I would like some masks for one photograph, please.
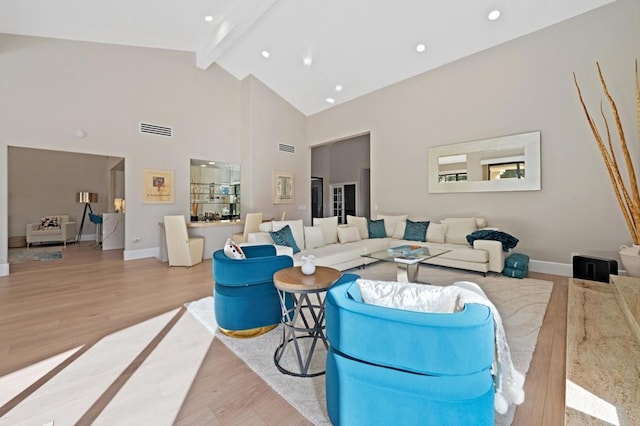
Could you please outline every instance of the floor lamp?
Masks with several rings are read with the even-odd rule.
[[[81,204],[83,203],[85,204],[83,213],[80,227],[76,242],[80,243],[85,219],[87,215],[87,209],[92,215],[93,213],[92,209],[89,203],[94,202],[94,203],[98,201],[98,194],[89,192],[78,192],[76,197],[76,201]]]

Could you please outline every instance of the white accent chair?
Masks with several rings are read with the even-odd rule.
[[[52,219],[56,219],[58,226],[42,226],[42,222],[27,224],[26,227],[26,240],[27,248],[29,248],[30,244],[37,243],[62,242],[66,248],[66,242],[75,240],[76,236],[76,222],[71,222],[69,219],[69,215],[49,215],[45,218]]]
[[[263,219],[263,213],[248,213],[245,218],[244,224],[244,228],[243,233],[237,233],[232,235],[232,239],[239,244],[248,242],[248,237],[249,233],[259,232],[259,226]]]
[[[190,267],[202,262],[203,258],[204,242],[204,238],[189,238],[187,230],[186,222],[183,215],[172,215],[170,216],[164,216],[164,222],[168,260],[170,266],[185,266]]]

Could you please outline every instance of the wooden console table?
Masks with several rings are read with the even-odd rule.
[[[608,424],[621,425],[640,425],[640,279],[611,275],[611,284],[575,279],[569,279],[567,315],[566,392],[565,425],[597,425]]]

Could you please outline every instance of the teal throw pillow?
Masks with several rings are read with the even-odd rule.
[[[403,239],[405,240],[425,242],[427,229],[429,225],[429,221],[417,221],[415,222],[407,219]]]
[[[367,225],[369,236],[369,238],[386,238],[386,230],[384,222],[384,219],[374,220],[367,219]]]
[[[289,225],[286,226],[277,231],[269,232],[272,238],[277,245],[287,246],[292,248],[294,254],[300,252],[300,250],[296,243]]]

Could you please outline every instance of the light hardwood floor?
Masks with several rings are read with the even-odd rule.
[[[0,380],[6,375],[79,346],[90,347],[104,337],[211,294],[212,290],[211,260],[190,268],[170,268],[156,259],[122,261],[122,251],[116,250],[103,252],[90,247],[90,242],[67,246],[62,260],[11,265],[11,276],[0,278]],[[254,373],[219,340],[213,340],[181,407],[175,423],[181,425],[248,425],[305,425],[310,423]],[[555,284],[525,385],[526,400],[516,411],[514,425],[561,425],[564,421],[564,382],[567,278],[543,274],[530,273],[530,277],[550,280]],[[58,373],[60,367],[0,406],[0,424],[3,416]],[[114,390],[104,393],[87,411],[78,424],[91,424],[113,397]],[[117,381],[125,383],[148,354],[143,353],[125,369]]]

